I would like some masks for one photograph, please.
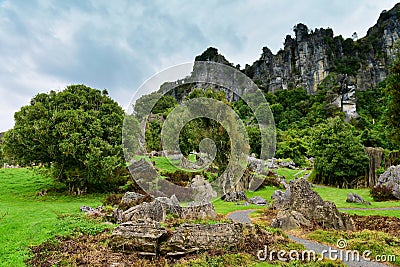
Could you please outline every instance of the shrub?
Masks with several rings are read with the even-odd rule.
[[[370,193],[370,194],[374,200],[378,202],[383,201],[393,200],[397,199],[393,196],[392,191],[392,190],[387,187],[383,185],[384,186],[378,186],[371,188]]]

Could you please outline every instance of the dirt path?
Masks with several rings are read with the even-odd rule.
[[[342,250],[326,245],[322,244],[302,238],[291,235],[288,235],[289,239],[295,242],[303,245],[307,250],[315,252],[317,256],[322,255],[327,258],[332,257],[336,257],[342,260],[344,264],[350,267],[387,267],[387,265],[380,263],[368,261],[363,259],[361,251],[358,259],[350,253],[346,253],[346,250]],[[247,224],[251,223],[249,214],[255,210],[241,210],[230,213],[227,217],[232,220],[238,222]]]

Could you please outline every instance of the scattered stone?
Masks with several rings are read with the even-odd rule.
[[[107,214],[103,211],[103,207],[101,206],[96,207],[98,208],[93,208],[89,206],[81,206],[80,209],[81,211],[86,213],[90,216],[98,217],[99,216],[104,216]]]
[[[279,164],[280,167],[284,168],[297,169],[296,166],[296,164],[292,161],[281,161]]]
[[[268,204],[266,200],[266,199],[263,198],[259,196],[255,196],[253,197],[248,199],[248,202],[256,205],[263,206]]]
[[[121,201],[121,203],[128,205],[131,205],[135,203],[139,200],[146,196],[139,193],[133,192],[126,192],[122,198]]]
[[[247,198],[244,191],[231,191],[225,194],[225,195],[221,197],[221,199],[227,202],[234,202],[243,201],[247,201]]]
[[[365,201],[362,197],[357,194],[353,193],[348,193],[347,197],[346,202],[355,203],[359,203],[363,204],[370,205],[370,202]]]
[[[400,199],[400,165],[396,165],[398,166],[391,166],[382,174],[380,176],[377,182],[376,187],[380,187],[384,186],[390,190],[391,190],[393,196],[397,198],[398,199]]]
[[[334,203],[329,201],[323,201],[321,197],[315,191],[311,190],[311,186],[305,179],[301,178],[291,182],[287,192],[283,193],[283,192],[274,193],[275,197],[281,201],[276,207],[279,209],[276,219],[273,220],[272,227],[281,228],[286,230],[293,229],[300,227],[309,227],[314,224],[316,224],[324,228],[332,228],[338,230],[354,230],[354,225],[349,215],[339,212]]]

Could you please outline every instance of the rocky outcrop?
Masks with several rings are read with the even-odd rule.
[[[131,222],[124,223],[114,229],[110,240],[109,245],[113,250],[126,253],[134,252],[138,252],[139,255],[148,256],[166,255],[167,256],[182,256],[193,252],[220,249],[238,248],[243,243],[246,237],[256,232],[253,226],[248,226],[238,223],[200,224],[184,224],[179,226],[173,230],[168,230],[157,223],[152,223],[145,221]]]
[[[183,255],[198,251],[203,251],[211,249],[224,249],[236,247],[244,240],[243,225],[238,223],[222,223],[220,224],[209,225],[191,224],[185,224],[178,227],[167,241],[161,244],[160,249],[160,254],[171,256]]]
[[[327,77],[329,73],[333,72],[353,75],[355,79],[354,87],[363,90],[374,87],[386,77],[389,64],[393,58],[396,51],[394,44],[400,37],[400,22],[399,18],[400,4],[398,4],[391,10],[382,12],[375,26],[371,27],[365,37],[361,39],[344,39],[340,36],[334,36],[332,29],[320,29],[310,30],[306,25],[299,23],[293,29],[296,37],[287,35],[283,47],[275,56],[268,48],[264,46],[260,59],[250,65],[246,66],[245,73],[253,79],[262,83],[263,87],[272,92],[281,89],[288,89],[300,86],[306,88],[309,93],[314,93],[323,79]],[[354,73],[345,69],[343,65],[355,68]]]
[[[279,211],[276,219],[273,220],[272,225],[274,227],[285,229],[294,229],[300,227],[311,227],[312,225],[316,224],[324,228],[331,228],[339,230],[353,230],[354,226],[350,217],[346,214],[340,213],[333,202],[327,201],[323,201],[321,197],[315,191],[311,190],[311,185],[303,178],[291,182],[288,190],[284,193],[285,197],[281,196],[282,202],[278,206]]]
[[[370,202],[366,201],[360,196],[358,194],[352,193],[348,193],[347,197],[346,202],[354,203],[358,203],[363,204],[370,205]]]
[[[122,224],[113,230],[112,236],[109,245],[112,249],[116,251],[131,252],[138,252],[139,255],[148,256],[156,256],[158,251],[159,243],[163,240],[167,239],[168,233],[166,229],[157,223],[150,223],[143,220],[139,222],[127,222]]]
[[[392,166],[387,169],[379,178],[376,184],[377,187],[381,187],[384,186],[390,190],[391,190],[392,194],[395,198],[400,199],[400,165],[396,166]]]
[[[216,214],[215,209],[212,203],[206,202],[198,203],[200,202],[195,202],[189,203],[188,207],[182,207],[177,199],[174,195],[170,198],[164,197],[157,197],[154,201],[150,202],[145,202],[139,205],[132,207],[127,210],[122,212],[118,210],[114,210],[114,217],[116,221],[121,222],[135,222],[143,220],[148,220],[158,222],[164,222],[168,214],[174,215],[179,218],[188,219],[196,219],[215,218]]]
[[[244,191],[231,191],[225,194],[225,195],[221,197],[221,199],[227,202],[233,202],[246,201],[247,199],[246,195]]]

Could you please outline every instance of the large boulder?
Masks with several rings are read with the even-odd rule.
[[[158,253],[158,247],[160,242],[168,238],[168,233],[166,229],[162,227],[157,223],[150,223],[142,220],[137,222],[129,222],[123,223],[119,226],[114,229],[112,235],[109,246],[116,251],[131,252],[138,252],[139,255],[148,256],[156,256]]]
[[[363,204],[370,205],[370,202],[366,201],[360,196],[358,194],[352,193],[348,193],[347,197],[346,202],[353,203],[358,203]]]
[[[291,182],[288,191],[283,198],[281,196],[282,202],[278,206],[279,211],[276,219],[273,220],[272,225],[274,227],[281,228],[286,230],[293,229],[300,227],[309,227],[312,225],[316,224],[324,228],[332,228],[338,230],[353,230],[354,226],[350,217],[346,214],[340,213],[333,202],[323,200],[316,192],[312,190],[309,182],[302,178]]]
[[[185,255],[186,254],[198,251],[203,251],[211,249],[222,249],[236,247],[244,241],[243,226],[238,223],[222,223],[220,224],[212,224],[208,225],[194,224],[184,224],[178,227],[167,241],[161,244],[160,249],[160,253],[164,255],[173,256]]]
[[[397,198],[398,199],[400,199],[400,165],[396,165],[398,166],[391,166],[382,174],[380,176],[377,182],[376,187],[380,187],[384,186],[390,190],[391,190],[393,196]]]
[[[159,222],[164,222],[168,214],[172,214],[176,217],[186,219],[197,219],[216,218],[216,214],[214,206],[209,202],[195,202],[191,203],[186,207],[182,207],[179,202],[179,201],[174,194],[171,198],[163,197],[157,197],[154,201],[150,202],[145,202],[139,205],[132,207],[126,211],[120,212],[114,210],[115,218],[118,222],[126,222],[130,221],[135,222],[139,221],[143,219],[148,220]]]
[[[268,203],[265,199],[259,196],[255,196],[253,197],[248,199],[248,202],[256,205],[263,206],[267,205]]]
[[[123,223],[124,222],[133,221],[133,222],[144,219],[148,219],[154,221],[161,222],[165,221],[166,215],[166,211],[165,207],[162,202],[155,199],[157,200],[155,200],[151,202],[145,202],[139,205],[132,207],[127,210],[123,212],[121,218]]]
[[[247,199],[246,195],[244,191],[229,191],[231,192],[227,192],[223,197],[222,195],[221,199],[227,202],[232,202],[247,201]]]
[[[192,180],[190,186],[193,190],[193,196],[194,201],[198,202],[202,202],[204,201],[208,202],[217,197],[217,192],[215,192],[208,180],[207,180],[202,176],[200,175],[196,175]]]
[[[187,219],[208,219],[206,218],[213,219],[217,217],[217,215],[215,209],[212,203],[208,202],[204,202],[200,203],[196,202],[191,202],[193,203],[189,203],[187,207],[183,207],[180,214],[179,215],[180,218]]]

